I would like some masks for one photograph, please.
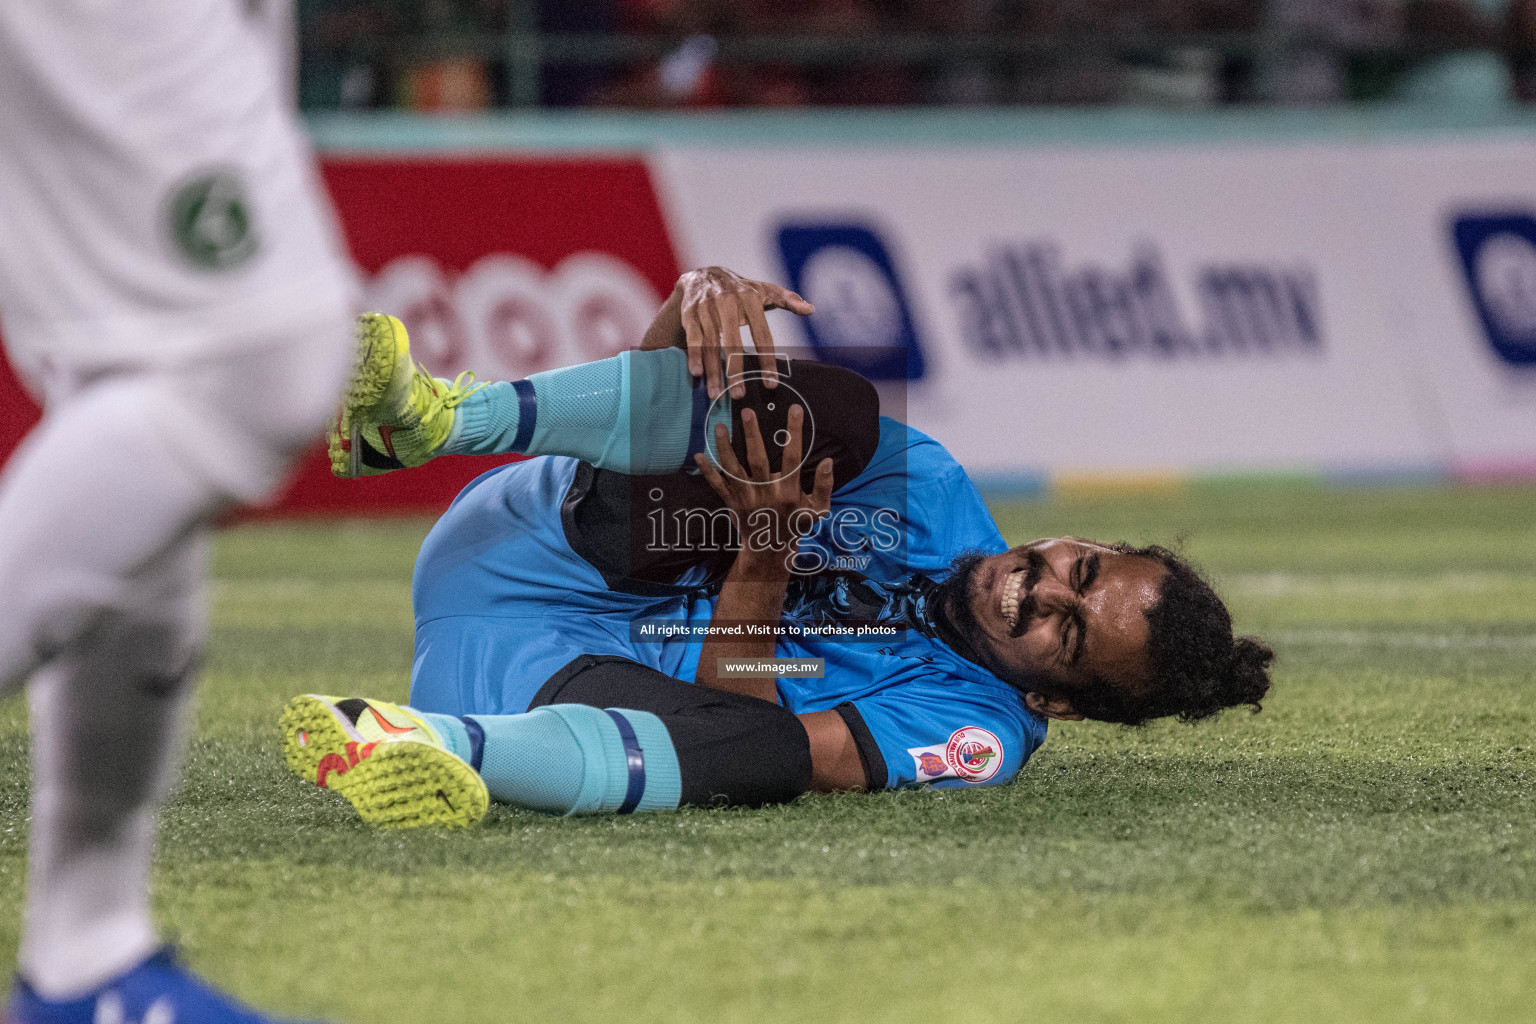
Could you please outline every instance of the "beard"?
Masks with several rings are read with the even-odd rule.
[[[986,667],[978,652],[984,648],[986,636],[975,613],[973,595],[977,574],[987,555],[980,551],[968,551],[960,555],[951,563],[948,575],[940,584],[938,590],[936,625],[942,640],[963,657],[976,664]]]

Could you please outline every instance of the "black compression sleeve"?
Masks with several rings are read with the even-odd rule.
[[[810,743],[804,727],[793,713],[777,704],[737,694],[693,685],[624,658],[581,655],[551,677],[536,694],[529,708],[555,704],[575,704],[650,712],[662,720],[673,742],[682,776],[682,803],[696,806],[761,805],[791,801],[810,789],[812,778]]]

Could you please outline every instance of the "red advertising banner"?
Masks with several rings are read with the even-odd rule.
[[[601,358],[635,345],[680,271],[649,171],[640,159],[394,159],[370,157],[323,160],[322,169],[354,260],[364,279],[364,305],[400,316],[412,334],[414,356],[438,377],[474,369],[481,380],[516,379],[541,369]],[[376,515],[441,512],[466,482],[498,464],[498,459],[446,457],[418,469],[348,482],[331,477],[323,447],[316,446],[277,501],[246,514],[261,518],[297,515]],[[39,415],[8,367],[0,361],[0,458],[8,458]]]
[[[40,409],[22,386],[8,361],[0,353],[0,462],[7,461],[26,435],[40,418]]]

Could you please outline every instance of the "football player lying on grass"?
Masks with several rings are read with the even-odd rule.
[[[358,369],[330,445],[334,470],[341,476],[397,471],[445,453],[541,455],[490,471],[467,486],[423,542],[412,584],[417,637],[409,707],[361,698],[298,696],[284,711],[285,757],[298,774],[347,798],[367,821],[388,825],[475,824],[493,800],[564,814],[788,801],[807,791],[874,790],[928,783],[961,786],[1008,782],[1045,738],[1048,722],[1088,718],[1134,725],[1163,715],[1195,720],[1265,696],[1272,651],[1256,639],[1233,636],[1229,614],[1210,586],[1171,551],[1052,538],[1009,549],[965,472],[938,442],[880,413],[872,385],[839,366],[770,357],[763,307],[808,309],[796,295],[716,270],[685,275],[638,351],[505,383],[436,380],[411,364],[404,326],[382,313],[360,319]],[[753,324],[759,355],[727,360],[745,372],[694,384],[700,362],[712,363],[742,320]],[[756,674],[733,671],[727,660],[786,659]]]

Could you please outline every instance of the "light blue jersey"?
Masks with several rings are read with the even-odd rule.
[[[571,458],[543,457],[491,470],[466,487],[428,535],[418,558],[412,589],[417,628],[411,704],[421,710],[452,715],[520,714],[551,676],[581,654],[619,656],[693,682],[703,641],[681,632],[663,640],[635,636],[636,621],[704,627],[713,617],[713,599],[705,590],[674,597],[645,597],[610,591],[596,569],[570,550],[559,509],[579,464]],[[1018,692],[936,639],[909,628],[891,640],[851,640],[833,637],[780,639],[776,653],[783,658],[825,658],[825,679],[779,679],[779,698],[791,712],[804,713],[851,705],[868,736],[856,736],[876,778],[882,761],[888,786],[994,784],[1010,780],[1046,736],[1046,722],[1026,709]],[[880,589],[917,572],[941,573],[965,550],[998,553],[1007,547],[966,473],[939,443],[897,421],[882,417],[879,447],[866,469],[833,495],[832,513],[800,547],[811,567],[854,571]]]

